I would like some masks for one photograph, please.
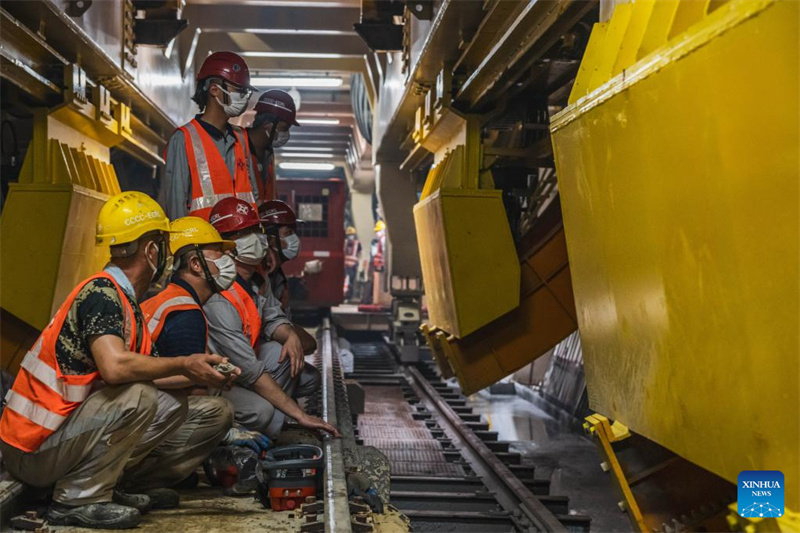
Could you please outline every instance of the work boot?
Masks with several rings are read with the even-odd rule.
[[[149,497],[145,494],[125,492],[116,487],[113,492],[113,502],[120,505],[137,509],[140,513],[142,515],[146,514],[152,507],[152,503]]]
[[[159,509],[167,509],[178,508],[180,501],[180,496],[175,490],[167,488],[156,488],[143,491],[150,501],[150,508],[154,510]]]
[[[70,506],[53,501],[48,510],[46,516],[50,525],[73,525],[81,527],[104,529],[125,529],[137,527],[141,520],[141,514],[137,509],[109,502],[90,504],[79,506]]]

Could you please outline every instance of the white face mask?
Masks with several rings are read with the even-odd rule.
[[[281,147],[285,145],[289,141],[290,135],[289,131],[279,131],[275,133],[275,138],[272,143],[272,147]]]
[[[237,252],[236,260],[248,265],[259,265],[266,255],[266,248],[259,237],[256,233],[251,233],[247,235],[235,240]]]
[[[147,254],[146,255],[148,266],[154,271],[150,282],[159,285],[164,285],[164,281],[172,276],[173,270],[173,262],[174,258],[170,255],[166,257],[162,257],[161,246],[151,241],[151,243],[156,249],[158,264],[153,263]]]
[[[220,273],[215,276],[213,276],[214,282],[220,291],[224,291],[230,288],[233,284],[237,275],[235,264],[233,258],[229,255],[225,254],[216,259],[205,257],[206,261],[214,264],[218,269]]]
[[[228,95],[231,104],[225,104],[217,97],[215,97],[216,101],[222,106],[227,116],[232,118],[240,116],[246,109],[250,94],[243,94],[236,92],[230,92],[225,90],[222,86],[218,86],[221,91]]]
[[[285,245],[286,246],[282,249],[282,253],[287,260],[295,259],[300,253],[301,245],[300,238],[296,234],[292,234],[282,239]]]

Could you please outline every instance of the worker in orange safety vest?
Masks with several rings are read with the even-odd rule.
[[[260,95],[254,108],[255,116],[252,126],[247,129],[250,143],[250,152],[253,167],[257,173],[258,196],[260,204],[268,201],[277,199],[275,167],[274,162],[274,149],[284,146],[289,140],[291,127],[300,125],[296,119],[296,105],[290,94],[280,89],[270,89]]]
[[[225,355],[242,370],[236,385],[222,395],[233,404],[235,422],[252,431],[256,431],[274,439],[280,432],[287,415],[303,427],[322,430],[338,436],[338,430],[320,418],[306,414],[293,398],[311,395],[319,388],[321,381],[320,373],[314,366],[305,362],[301,341],[295,329],[272,294],[260,295],[253,283],[253,276],[260,267],[267,251],[261,239],[261,221],[255,209],[246,202],[233,198],[221,200],[212,210],[210,221],[223,237],[236,243],[237,253],[235,258],[237,275],[234,285],[228,290],[212,296],[203,307],[208,321],[211,346],[216,351]]]
[[[0,419],[0,448],[7,471],[25,483],[41,488],[54,486],[53,501],[46,514],[50,524],[103,528],[133,528],[150,508],[172,508],[180,503],[176,491],[166,488],[191,475],[231,427],[231,409],[219,398],[207,398],[203,412],[215,422],[202,433],[187,424],[187,402],[155,388],[170,383],[195,383],[218,388],[229,387],[233,377],[227,377],[213,368],[226,359],[205,353],[176,358],[158,358],[138,302],[153,280],[158,279],[168,264],[170,223],[157,203],[141,192],[124,192],[109,199],[98,213],[96,239],[98,246],[110,246],[111,261],[102,271],[81,282],[68,296],[22,362]]]
[[[212,207],[222,199],[233,196],[255,205],[258,198],[257,176],[249,154],[250,142],[246,131],[228,123],[229,119],[243,114],[254,89],[251,85],[248,67],[243,58],[232,52],[214,52],[206,58],[196,76],[196,90],[192,100],[199,106],[201,113],[174,133],[168,143],[165,156],[166,170],[160,193],[160,201],[171,220],[188,215],[197,216],[207,220]]]

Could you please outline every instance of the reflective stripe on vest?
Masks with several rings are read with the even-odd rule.
[[[237,280],[231,288],[221,293],[234,307],[239,315],[243,325],[243,332],[250,340],[252,347],[256,348],[259,339],[261,327],[261,319],[259,311],[255,303],[252,298],[240,284]]]
[[[133,307],[113,277],[104,271],[87,279],[78,285],[66,299],[23,360],[11,390],[7,395],[7,405],[0,419],[0,438],[10,445],[27,452],[32,452],[38,449],[41,445],[91,393],[92,385],[99,377],[98,371],[83,375],[63,374],[58,365],[56,347],[59,336],[72,305],[80,291],[90,281],[100,278],[110,279],[118,294],[123,310],[125,345],[128,350],[149,356],[151,348],[151,339],[147,328],[142,324],[141,347],[137,350],[136,314]]]
[[[8,391],[6,398],[6,408],[10,409],[22,416],[30,420],[36,424],[49,430],[55,432],[58,428],[67,418],[52,412],[17,393],[13,389]]]
[[[142,303],[141,306],[151,334],[153,342],[157,341],[163,328],[165,322],[170,313],[183,310],[191,310],[196,309],[202,312],[202,308],[184,288],[174,283],[170,283],[164,290]],[[206,338],[208,331],[206,327]],[[204,312],[203,316],[205,320]]]
[[[249,159],[247,158],[248,148],[248,140],[246,132],[234,127],[234,134],[237,141],[233,148],[237,157],[233,177],[222,156],[210,136],[195,118],[180,129],[184,132],[192,183],[191,197],[187,203],[189,215],[198,216],[208,220],[211,209],[222,199],[233,196],[252,204],[256,208],[254,195],[251,187]]]

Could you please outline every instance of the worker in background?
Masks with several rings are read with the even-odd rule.
[[[198,217],[187,216],[171,222],[170,246],[174,259],[174,274],[169,285],[155,296],[142,303],[144,317],[150,329],[153,341],[162,357],[176,357],[196,353],[208,353],[208,327],[206,317],[202,307],[213,294],[227,290],[233,285],[236,275],[236,269],[231,252],[235,250],[235,243],[222,238],[210,223]],[[213,409],[207,408],[222,402],[228,405],[224,398],[192,395],[188,397],[189,414],[186,422],[194,422],[200,426],[213,426]],[[245,445],[259,451],[268,449],[269,440],[259,434],[251,434],[239,427],[230,427],[230,422],[225,429],[230,431],[216,439],[224,444]],[[185,380],[176,380],[163,388],[184,389],[190,393],[193,384]]]
[[[259,203],[276,199],[276,181],[274,163],[274,149],[285,145],[290,135],[289,131],[292,126],[299,126],[296,117],[296,108],[294,100],[287,92],[279,89],[271,89],[261,94],[254,108],[255,116],[252,126],[247,131],[250,142],[249,148],[252,159],[252,167],[256,169]]]
[[[289,291],[288,280],[282,268],[283,263],[298,257],[301,249],[301,242],[297,230],[297,224],[302,222],[290,206],[281,200],[273,200],[261,204],[258,211],[263,233],[262,241],[268,248],[266,260],[262,265],[264,275],[261,279],[261,292],[271,291],[273,296],[280,302],[283,310],[287,317],[291,318],[291,311],[289,305]],[[301,340],[304,355],[315,353],[317,346],[316,340],[304,328],[297,328],[296,331]]]
[[[344,252],[345,270],[346,274],[345,279],[344,297],[347,302],[352,299],[354,287],[358,270],[358,264],[362,249],[359,241],[356,235],[356,229],[352,226],[346,227],[346,239],[344,245]]]
[[[210,221],[223,237],[236,242],[237,254],[235,260],[237,275],[233,286],[228,290],[212,296],[204,307],[209,326],[210,341],[214,350],[224,354],[242,370],[236,385],[222,394],[234,405],[236,422],[250,430],[257,431],[273,438],[281,431],[286,414],[304,427],[321,429],[338,436],[338,431],[323,420],[306,414],[292,398],[312,394],[320,386],[320,374],[313,366],[305,363],[301,341],[275,298],[269,293],[264,297],[257,293],[252,281],[254,275],[264,259],[266,250],[259,235],[261,231],[260,218],[250,204],[237,198],[224,199],[212,209]]]
[[[109,199],[98,213],[96,243],[102,246],[110,245],[111,261],[103,271],[84,280],[71,292],[24,359],[0,419],[0,447],[7,470],[25,483],[43,488],[55,485],[47,519],[51,524],[103,528],[134,528],[146,510],[178,506],[178,493],[164,487],[179,482],[197,468],[218,440],[218,434],[183,425],[187,415],[186,403],[158,390],[154,384],[164,380],[181,379],[220,389],[229,385],[231,380],[213,367],[227,361],[220,356],[202,353],[177,358],[158,358],[137,300],[154,279],[158,279],[167,266],[169,221],[157,203],[142,192],[124,192]],[[223,403],[218,406],[226,412],[214,413],[216,418],[230,424],[230,411]]]
[[[229,119],[241,115],[245,110],[253,90],[247,65],[239,55],[231,52],[214,52],[206,58],[196,76],[196,90],[192,99],[199,106],[201,113],[174,133],[168,143],[166,153],[166,171],[160,194],[160,200],[170,218],[175,219],[188,215],[198,216],[207,220],[212,207],[221,199],[234,196],[255,205],[258,199],[256,177],[248,152],[249,141],[247,132],[228,123]]]

